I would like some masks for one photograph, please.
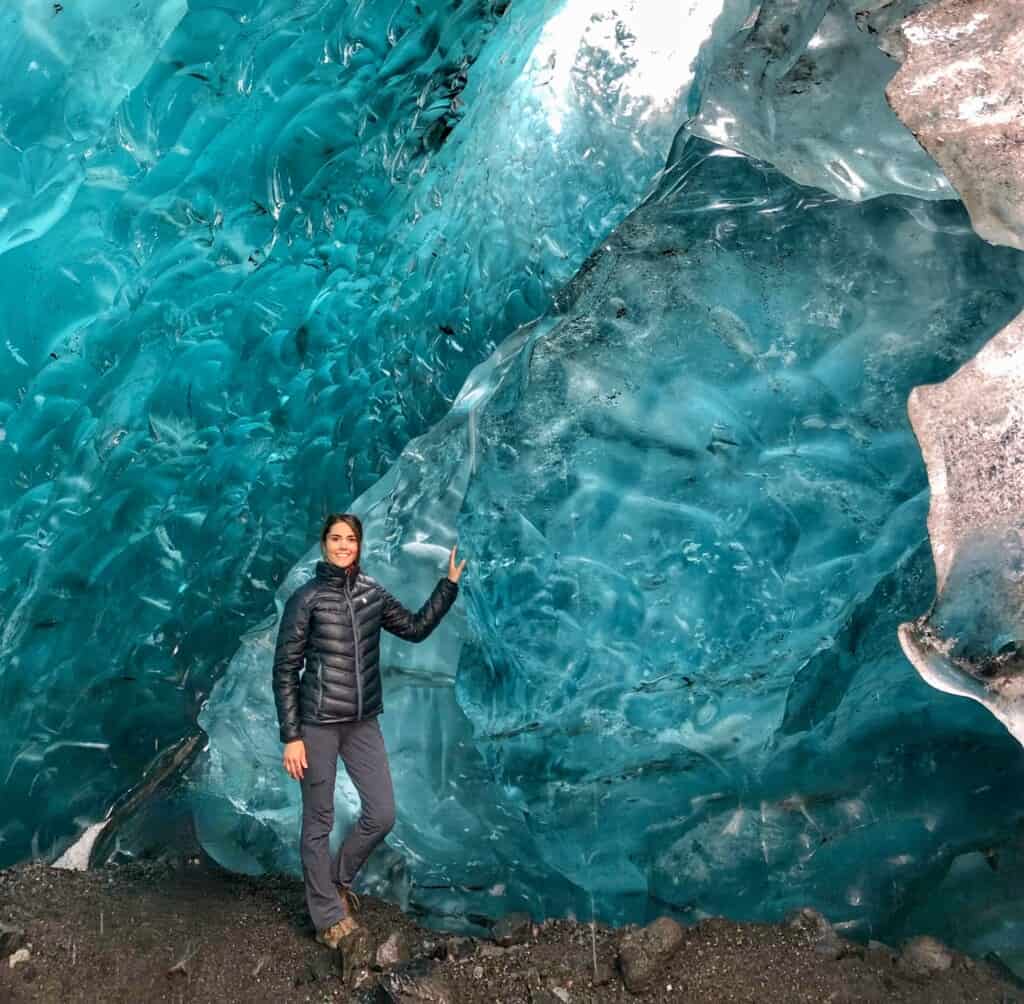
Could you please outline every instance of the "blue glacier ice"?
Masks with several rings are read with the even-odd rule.
[[[926,610],[936,590],[927,534],[928,480],[905,410],[911,387],[946,380],[1024,306],[1024,257],[980,241],[946,180],[883,103],[892,65],[874,45],[893,4],[692,0],[683,5],[505,2],[200,2],[151,4],[143,14],[97,0],[62,11],[20,2],[4,13],[0,52],[27,80],[0,103],[0,294],[5,310],[0,372],[0,708],[0,865],[34,854],[55,858],[201,727],[209,739],[175,789],[207,851],[239,871],[297,870],[298,790],[283,774],[268,675],[282,601],[310,572],[320,515],[348,507],[365,517],[367,569],[410,605],[423,599],[456,539],[469,563],[459,604],[425,645],[384,642],[386,731],[400,818],[363,880],[433,925],[472,929],[508,909],[627,922],[660,914],[771,918],[813,904],[848,933],[889,937],[937,929],[959,947],[1017,957],[1021,749],[982,708],[926,687],[900,651],[896,628]],[[136,854],[129,822],[103,855]],[[356,793],[340,784],[339,821],[352,819]]]
[[[4,13],[3,56],[33,83],[2,105],[6,241],[0,280],[4,317],[0,408],[2,609],[3,800],[19,810],[0,819],[0,863],[61,851],[82,828],[103,819],[114,798],[136,783],[158,755],[194,730],[195,715],[244,632],[272,611],[275,586],[306,547],[320,516],[373,486],[411,438],[444,416],[469,371],[517,326],[544,314],[557,290],[650,186],[685,110],[701,42],[735,26],[736,16],[713,25],[717,3],[680,25],[672,11],[638,13],[635,32],[607,5],[526,3],[198,3],[153,7],[144,17],[95,0],[62,12],[22,3]],[[674,70],[653,94],[641,77],[649,58]]]
[[[957,195],[942,171],[889,108],[883,89],[898,67],[881,49],[900,20],[928,0],[764,0],[731,38],[723,54],[711,62],[702,85],[702,100],[690,127],[692,133],[767,160],[798,182],[819,187],[848,199],[859,200],[889,193],[949,200]]]
[[[810,902],[852,934],[895,934],[908,911],[942,913],[928,893],[960,857],[1015,838],[1008,813],[1024,771],[1015,742],[980,709],[932,691],[910,670],[895,636],[899,620],[924,608],[935,589],[925,526],[927,482],[904,405],[911,386],[940,378],[972,355],[1024,302],[1024,258],[978,241],[960,204],[891,196],[856,204],[797,185],[766,164],[681,134],[657,189],[588,260],[550,315],[517,331],[471,375],[445,419],[409,445],[399,463],[354,505],[367,527],[367,563],[410,604],[428,589],[456,535],[471,563],[454,614],[424,646],[387,643],[386,729],[400,808],[390,854],[378,858],[367,883],[436,921],[465,923],[513,908],[635,922],[669,908],[690,919],[713,913],[769,919]],[[274,621],[249,636],[200,716],[211,746],[194,779],[199,835],[212,854],[236,869],[296,868],[297,791],[281,772],[268,679]],[[309,574],[312,550],[282,585],[280,601]],[[342,789],[337,809],[351,821],[355,794]],[[987,927],[957,939],[969,945],[993,934]]]

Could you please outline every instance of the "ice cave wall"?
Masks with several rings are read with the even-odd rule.
[[[28,0],[5,10],[4,61],[25,73],[24,89],[9,83],[2,105],[7,241],[0,278],[5,334],[0,361],[2,606],[3,802],[16,808],[0,819],[0,862],[59,851],[195,727],[195,716],[245,630],[272,611],[275,586],[306,547],[323,512],[342,507],[383,475],[406,442],[442,417],[469,370],[517,325],[541,314],[590,250],[634,205],[659,169],[686,106],[692,61],[712,29],[712,8],[680,24],[671,11],[644,10],[633,33],[608,9],[575,3],[250,3],[166,5],[142,19],[101,0],[62,11]],[[637,78],[650,62],[675,68],[652,95]]]
[[[8,141],[8,175],[48,179],[21,190],[18,225],[0,279],[10,325],[3,368],[5,478],[3,688],[7,854],[62,848],[198,718],[210,740],[178,791],[209,851],[234,868],[295,867],[296,793],[281,780],[266,679],[273,607],[307,572],[315,516],[348,500],[367,517],[375,572],[413,603],[456,533],[474,565],[455,618],[421,649],[390,646],[386,727],[399,791],[400,825],[367,880],[438,924],[469,924],[515,906],[626,921],[659,912],[767,917],[808,902],[859,934],[936,930],[969,950],[1015,950],[1020,749],[982,709],[926,688],[901,655],[895,629],[927,608],[936,586],[926,537],[927,484],[904,404],[912,387],[944,380],[1004,327],[1024,303],[1020,254],[979,241],[944,175],[887,108],[882,93],[897,68],[874,44],[907,58],[896,24],[923,3],[776,3],[692,3],[669,25],[638,3],[616,16],[575,5],[258,5],[169,7],[131,41],[147,71],[106,77],[81,135],[56,114],[44,150],[81,148],[72,166]],[[27,3],[6,44],[37,62],[60,38]],[[59,62],[65,102],[88,47]],[[665,160],[656,188],[624,222]],[[129,827],[114,853],[133,854]]]

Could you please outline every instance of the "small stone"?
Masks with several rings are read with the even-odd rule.
[[[560,997],[556,991],[562,988],[538,988],[532,990],[530,996],[530,1004],[563,1004],[563,1001],[568,999],[568,995],[564,998]]]
[[[14,925],[0,922],[0,955],[9,955],[14,952],[23,945],[25,934],[23,929]]]
[[[402,973],[394,972],[387,975],[380,984],[378,998],[383,1000],[384,1004],[455,1004],[456,999],[452,990],[443,980],[436,976],[410,972]]]
[[[847,954],[846,947],[843,941],[833,932],[832,934],[815,942],[814,949],[816,953],[828,959],[837,960],[843,957]]]
[[[482,979],[484,974],[484,969],[481,965],[477,965],[473,967],[472,973],[474,978],[478,980]]]
[[[348,988],[354,986],[360,974],[364,971],[370,969],[373,959],[373,952],[369,936],[365,928],[360,927],[343,939],[336,954],[341,955],[341,979]]]
[[[489,958],[502,957],[508,954],[509,949],[503,948],[497,945],[487,944],[483,944],[478,951],[481,956]]]
[[[411,954],[406,938],[399,932],[395,931],[391,933],[385,941],[378,946],[375,955],[375,963],[377,968],[384,969],[392,968],[409,960]]]
[[[376,1000],[383,1004],[456,1004],[456,998],[450,986],[434,972],[435,965],[427,959],[414,959],[384,974],[381,979]]]
[[[819,912],[809,907],[804,907],[787,916],[787,922],[790,927],[807,935],[814,944],[815,951],[826,958],[834,960],[841,958],[847,952],[847,944],[840,937],[827,919]]]
[[[9,960],[9,968],[13,969],[20,964],[28,961],[31,957],[30,951],[26,948],[20,948],[10,955]]]
[[[665,964],[684,939],[684,929],[672,918],[660,917],[644,928],[627,933],[620,942],[618,961],[627,989],[634,993],[643,991],[654,981]]]
[[[474,945],[472,939],[459,936],[448,937],[445,943],[447,957],[452,960],[457,960],[465,958],[473,953]]]
[[[786,922],[791,928],[802,931],[816,938],[823,938],[835,932],[831,924],[820,912],[809,907],[804,907],[786,916]]]
[[[939,940],[927,935],[914,938],[905,945],[900,957],[900,964],[913,971],[920,974],[928,974],[947,970],[952,966],[953,956],[950,950]]]
[[[310,960],[305,963],[301,971],[294,979],[295,987],[318,982],[325,982],[336,980],[339,974],[339,957],[336,951],[318,953]]]
[[[533,930],[532,918],[524,912],[513,912],[501,918],[493,925],[493,939],[499,945],[505,947],[529,941]]]

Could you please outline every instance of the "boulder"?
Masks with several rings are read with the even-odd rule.
[[[950,969],[953,963],[953,955],[950,949],[937,939],[930,936],[918,936],[907,942],[902,951],[899,961],[901,966],[919,975],[928,975]]]
[[[655,981],[669,959],[682,943],[685,933],[680,924],[668,917],[660,917],[645,927],[628,933],[623,937],[619,947],[618,962],[627,989],[634,993],[642,992]]]
[[[532,936],[532,919],[529,914],[522,912],[513,912],[499,919],[494,925],[492,933],[494,940],[499,946],[508,947],[512,945],[524,943],[530,940]]]

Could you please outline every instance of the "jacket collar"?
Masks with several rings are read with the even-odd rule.
[[[358,564],[354,564],[347,570],[322,560],[318,560],[315,567],[315,573],[316,579],[330,586],[343,589],[348,588],[357,580],[360,570]]]

